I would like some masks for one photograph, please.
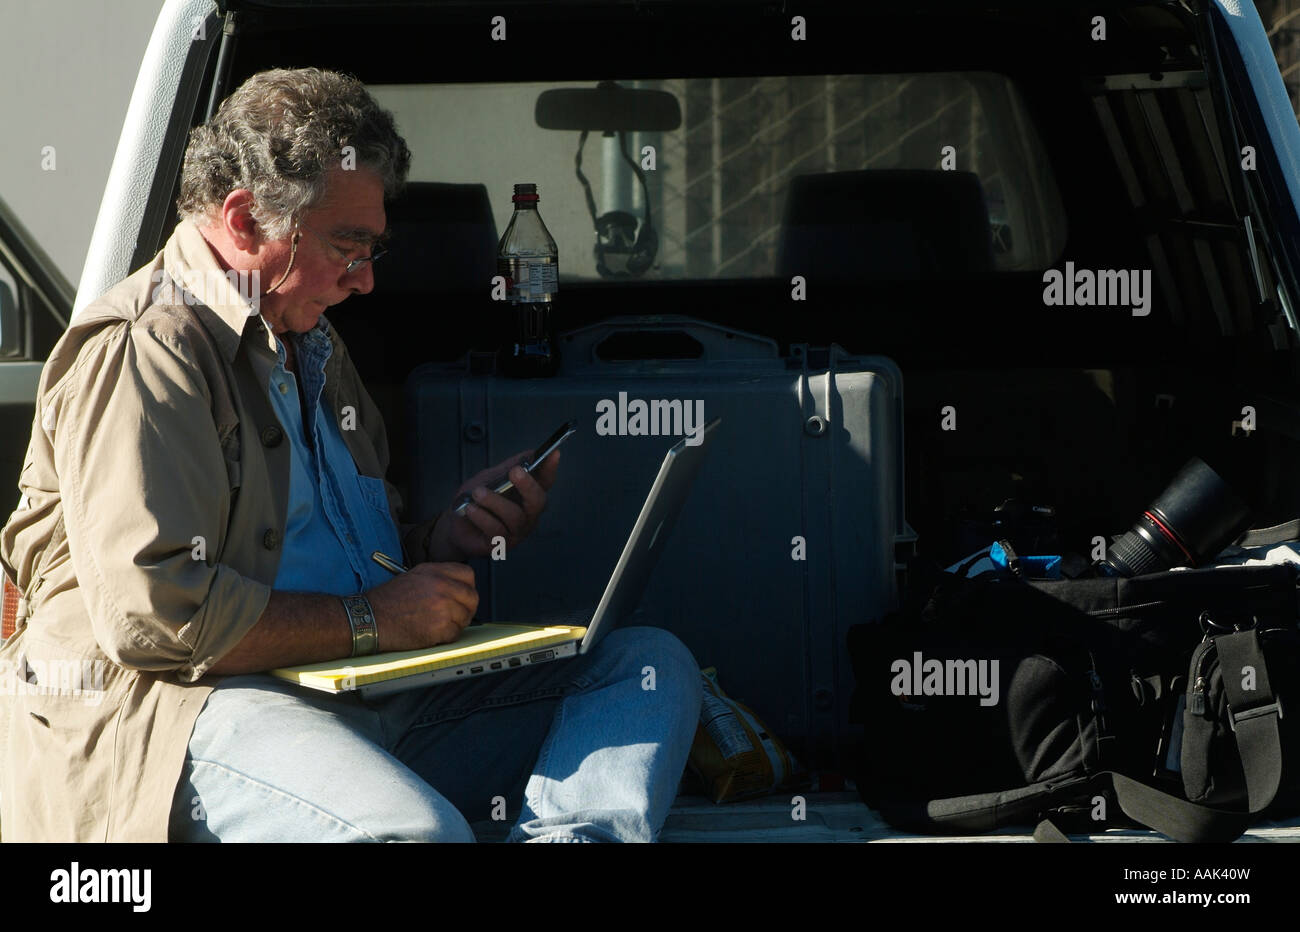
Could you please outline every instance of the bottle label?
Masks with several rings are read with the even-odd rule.
[[[558,289],[558,262],[552,257],[540,257],[502,257],[498,259],[498,271],[506,280],[508,300],[512,303],[528,303],[552,300]]]

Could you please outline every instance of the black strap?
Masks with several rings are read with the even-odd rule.
[[[1125,775],[1111,771],[1104,771],[1056,788],[1067,795],[1099,780],[1109,780],[1121,809],[1133,821],[1157,831],[1176,841],[1191,843],[1220,843],[1235,840],[1250,827],[1258,813],[1223,810],[1195,803],[1146,785]],[[984,833],[1009,822],[1026,821],[1044,809],[1044,790],[1036,785],[997,793],[928,801],[870,800],[869,804],[891,825],[909,831],[925,833],[934,831]],[[1034,841],[1042,843],[1068,843],[1070,839],[1053,815],[1042,817],[1033,834]]]
[[[1184,842],[1224,842],[1233,840],[1241,835],[1254,820],[1254,814],[1237,811],[1226,811],[1190,802],[1148,786],[1119,773],[1110,772],[1112,783],[1121,808],[1130,818],[1177,841]]]
[[[1222,810],[1194,803],[1154,788],[1117,772],[1103,772],[1100,776],[1109,778],[1122,811],[1132,820],[1157,831],[1176,841],[1187,843],[1221,843],[1237,839],[1254,821],[1254,813]],[[1046,816],[1038,825],[1032,838],[1038,843],[1069,843],[1070,839],[1051,816]]]
[[[1300,540],[1300,519],[1295,519],[1280,524],[1264,528],[1248,530],[1242,537],[1237,540],[1235,545],[1244,549]]]
[[[1246,780],[1249,810],[1253,813],[1261,812],[1271,804],[1282,781],[1282,760],[1279,721],[1283,711],[1271,688],[1265,659],[1256,628],[1214,638],[1227,703]],[[1253,679],[1253,689],[1245,689],[1242,682]]]
[[[1221,843],[1237,839],[1254,821],[1254,813],[1222,810],[1194,803],[1146,785],[1117,772],[1104,772],[1099,776],[1110,779],[1118,802],[1123,812],[1134,821],[1157,831],[1176,841],[1188,843]],[[1033,835],[1034,841],[1040,843],[1069,843],[1070,839],[1050,814],[1039,822]]]

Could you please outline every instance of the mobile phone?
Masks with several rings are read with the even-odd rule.
[[[534,456],[519,463],[529,474],[539,465],[568,437],[576,432],[576,420],[570,420],[560,427],[544,441],[535,448]],[[496,494],[505,494],[514,488],[514,483],[509,479],[508,474],[501,474],[483,484]],[[458,503],[454,513],[463,516],[468,506],[473,500],[470,494],[465,494]],[[518,503],[517,493],[510,497]]]

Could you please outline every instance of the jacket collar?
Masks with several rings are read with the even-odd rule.
[[[223,270],[211,247],[193,221],[186,219],[179,223],[164,248],[164,268],[180,293],[178,297],[191,307],[216,340],[219,349],[226,361],[233,362],[249,319],[258,320],[257,328],[270,352],[275,353],[275,341],[269,329],[262,325],[259,311],[260,289],[259,276]]]

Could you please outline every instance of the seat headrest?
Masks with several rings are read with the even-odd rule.
[[[479,287],[487,290],[496,271],[497,234],[493,215],[485,184],[409,183],[404,193],[387,208],[390,229],[394,235],[393,252],[381,261],[376,278],[376,292],[425,293],[432,291],[471,291]]]
[[[778,273],[783,279],[800,274],[811,280],[839,282],[971,277],[987,274],[993,268],[989,218],[978,176],[968,172],[929,170],[868,170],[796,176],[789,187],[779,247]]]

